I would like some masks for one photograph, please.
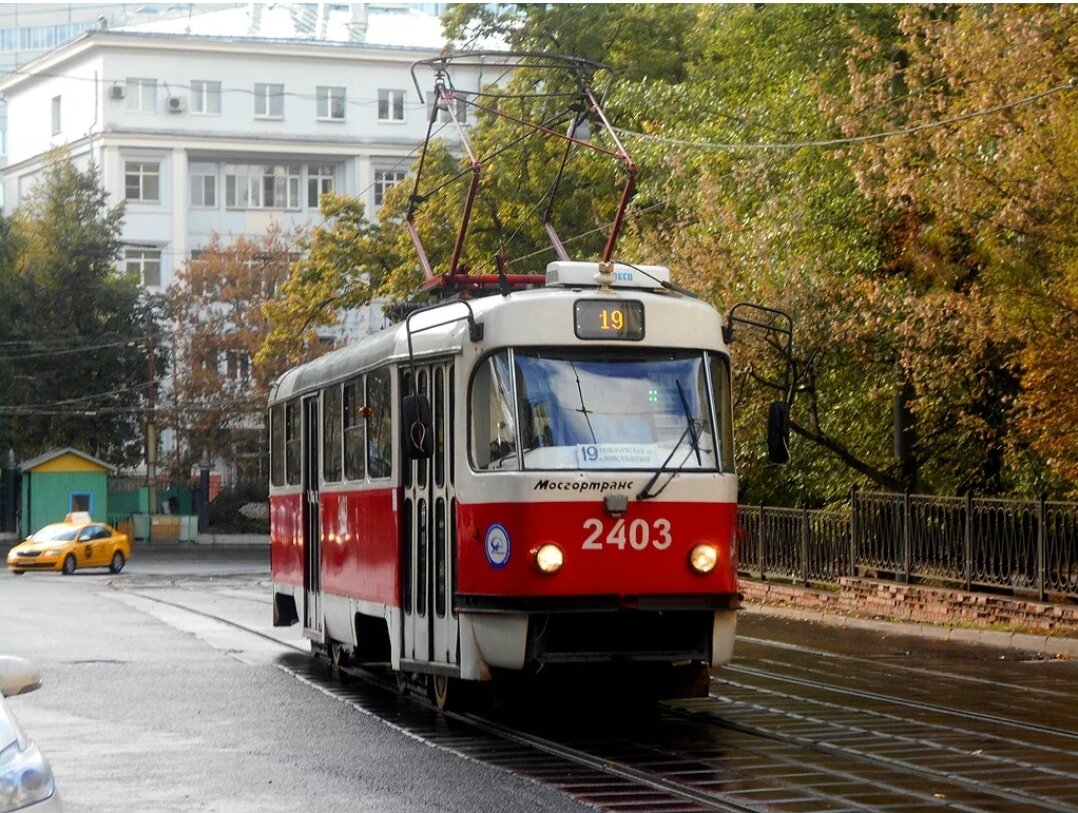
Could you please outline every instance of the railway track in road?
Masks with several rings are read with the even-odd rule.
[[[874,666],[901,675],[901,668],[850,659],[826,681],[812,672],[811,661],[820,657],[806,652],[808,670],[767,668],[754,661],[720,670],[713,676],[711,697],[663,704],[651,714],[614,709],[596,712],[583,705],[557,715],[559,701],[542,703],[546,714],[438,713],[428,701],[402,698],[386,675],[362,670],[332,670],[326,660],[311,658],[305,646],[287,643],[228,613],[225,600],[219,609],[209,609],[199,593],[232,591],[231,601],[251,600],[242,586],[176,581],[168,592],[131,585],[132,594],[283,645],[275,666],[320,692],[423,741],[555,787],[577,799],[607,811],[687,812],[923,810],[996,811],[1078,811],[1078,730],[1000,716],[915,697],[882,688],[874,691],[858,684],[858,669]],[[1074,693],[1050,688],[1036,690],[1041,697],[1078,702]],[[940,673],[934,679],[978,687],[977,678]],[[756,649],[772,642],[754,641]]]

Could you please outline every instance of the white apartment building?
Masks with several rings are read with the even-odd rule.
[[[65,147],[79,165],[97,164],[112,202],[125,201],[124,260],[151,292],[166,289],[183,263],[216,232],[223,236],[260,235],[274,220],[287,228],[318,222],[318,195],[330,189],[362,198],[373,218],[387,189],[404,179],[428,126],[427,98],[434,77],[419,73],[424,98],[419,97],[410,69],[414,61],[437,55],[445,45],[438,17],[411,8],[318,4],[318,18],[305,17],[287,4],[253,5],[120,30],[91,30],[0,79],[8,111],[7,164],[3,171],[6,207],[10,212],[25,199],[39,179],[50,148]],[[477,88],[481,78],[455,76],[457,87]]]
[[[42,177],[50,149],[64,147],[79,166],[98,165],[111,203],[127,202],[122,235],[125,264],[151,293],[164,292],[183,265],[217,233],[224,238],[262,235],[271,223],[303,227],[319,222],[318,196],[329,189],[361,198],[373,219],[388,189],[405,178],[427,131],[433,74],[417,72],[423,96],[416,89],[411,70],[414,61],[438,55],[446,47],[439,18],[414,7],[355,4],[252,4],[121,29],[108,28],[85,32],[0,79],[0,91],[7,103],[7,163],[2,169],[6,211],[19,207]],[[374,307],[345,315],[338,338],[354,338],[382,326],[379,308]],[[455,73],[453,83],[461,89],[478,89],[483,76]],[[167,431],[158,439],[162,456],[174,452],[183,441]],[[214,460],[214,469],[232,471],[234,460]],[[445,127],[442,137],[456,139],[455,127]]]

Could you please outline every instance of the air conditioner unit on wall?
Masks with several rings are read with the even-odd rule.
[[[177,113],[185,111],[187,107],[187,102],[186,98],[178,96],[169,96],[167,99],[167,108],[170,112]]]
[[[112,86],[111,85],[109,95],[112,100],[121,100],[125,98],[126,94],[125,86],[116,84]]]

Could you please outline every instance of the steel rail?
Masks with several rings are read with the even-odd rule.
[[[887,661],[886,664],[889,669],[902,671],[932,678],[947,678],[957,681],[1016,690],[1028,694],[1040,694],[1048,697],[1071,698],[1071,694],[1038,686],[1031,686],[1007,683],[969,675],[962,675]],[[884,662],[879,659],[832,652],[789,642],[768,640],[739,634],[737,638],[738,642],[771,647],[821,658],[865,664],[869,663],[879,665]]]
[[[1069,739],[1078,740],[1078,732],[1016,720],[968,710],[954,709],[921,701],[905,699],[863,690],[835,686],[824,682],[791,676],[745,666],[727,665],[724,670],[755,677],[765,678],[809,688],[823,689],[830,692],[944,715],[990,723],[1040,734],[1044,734]]]

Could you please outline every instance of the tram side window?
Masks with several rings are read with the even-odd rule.
[[[382,479],[390,477],[392,470],[392,440],[393,434],[391,378],[389,369],[385,368],[369,373],[367,377],[367,405],[369,410],[368,425],[368,466],[369,476],[373,479]]]
[[[512,369],[507,351],[502,351],[491,356],[478,367],[472,381],[471,396],[471,429],[470,452],[473,465],[479,470],[500,469],[517,469],[517,443],[512,390]]]
[[[349,480],[362,480],[365,476],[366,419],[363,417],[365,410],[363,379],[358,378],[345,384],[344,389],[344,465],[345,477]]]
[[[340,385],[334,385],[327,388],[323,394],[323,477],[326,482],[337,482],[341,481],[342,465],[342,425],[341,392]]]
[[[730,375],[728,362],[724,357],[710,355],[711,375],[718,428],[722,471],[731,472],[735,471]]]
[[[271,447],[270,451],[271,461],[271,485],[276,486],[285,485],[285,445],[284,441],[285,431],[284,404],[278,404],[271,408],[270,417]]]
[[[301,483],[302,451],[301,418],[300,403],[294,400],[285,405],[285,469],[287,485],[295,485]]]

